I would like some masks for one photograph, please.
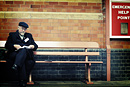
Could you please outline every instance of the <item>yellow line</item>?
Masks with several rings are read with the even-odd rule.
[[[13,11],[0,11],[0,18],[18,18],[33,19],[80,19],[95,20],[102,20],[103,18],[103,14],[101,13],[72,13],[58,12],[27,12]]]

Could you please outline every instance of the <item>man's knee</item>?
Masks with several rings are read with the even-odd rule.
[[[26,49],[24,48],[22,49],[20,49],[19,52],[25,54],[27,53]]]

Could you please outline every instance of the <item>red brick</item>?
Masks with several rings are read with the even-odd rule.
[[[102,6],[102,3],[97,3],[97,6]]]
[[[123,48],[123,45],[113,45],[110,47],[115,48]]]
[[[46,5],[41,5],[41,8],[46,8]]]
[[[35,5],[43,5],[45,3],[41,2],[34,2]]]
[[[96,38],[97,36],[97,34],[92,34],[92,37]]]
[[[91,9],[87,9],[86,12],[88,13],[92,13],[92,10]]]
[[[63,8],[63,6],[61,5],[54,5],[54,8]]]
[[[63,6],[63,8],[69,9],[73,9],[73,6]]]
[[[46,5],[41,5],[41,8],[53,8],[53,5],[49,5],[45,6]]]
[[[130,47],[127,45],[123,45],[124,50],[125,49],[128,49]]]
[[[21,8],[18,8],[18,11],[23,11],[25,9]]]
[[[102,9],[101,6],[93,6],[92,9]]]
[[[7,38],[0,37],[0,40],[7,40]],[[3,34],[0,36],[5,36]]]
[[[81,6],[73,6],[74,9],[83,9],[83,7]]]
[[[13,8],[13,11],[18,11],[18,8]]]
[[[25,4],[28,4],[31,5],[35,3],[32,1],[25,1]]]
[[[40,8],[42,6],[38,5],[31,5],[31,8]]]
[[[14,4],[24,4],[24,2],[22,1],[14,1]]]
[[[89,6],[84,6],[84,9],[91,9],[93,7]]]
[[[4,4],[4,1],[0,1],[0,4]]]
[[[58,2],[49,2],[49,5],[58,5]]]
[[[98,30],[103,30],[103,27],[98,27]]]
[[[96,3],[87,3],[88,6],[96,6],[98,4]]]
[[[98,23],[103,23],[103,20],[99,20]]]
[[[13,4],[13,1],[6,1],[6,4]]]
[[[80,12],[87,12],[85,11],[87,10],[84,9],[80,10]]]
[[[51,33],[51,30],[41,30],[41,33]]]
[[[12,7],[16,7],[16,8],[20,7],[20,5],[14,4],[9,6]]]
[[[124,43],[126,42],[121,42],[122,45],[126,44]]]
[[[44,2],[44,5],[49,5],[49,2]]]
[[[8,29],[12,30],[12,26],[7,26],[7,30]]]
[[[13,22],[18,22],[18,19],[12,19]]]
[[[101,13],[103,12],[99,9],[100,10],[93,10],[90,12],[95,13]]]
[[[81,26],[90,26],[90,24],[88,23],[81,23]]]
[[[78,6],[78,3],[76,2],[68,2],[68,5],[71,6]]]
[[[10,7],[10,5],[0,5],[1,9],[2,8]]]
[[[29,5],[21,5],[21,8],[29,8],[31,6]]]
[[[38,12],[43,12],[43,9],[38,9]]]
[[[0,32],[5,33],[9,33],[9,30],[7,30],[3,29],[5,30],[0,30]]]
[[[57,10],[55,9],[47,9],[47,12],[57,12]]]
[[[0,7],[0,11],[3,11],[2,7],[1,9]]]
[[[58,2],[59,5],[68,5],[68,2]]]
[[[33,37],[38,37],[38,34],[33,34]]]
[[[85,6],[88,4],[86,3],[78,3],[79,7],[80,5],[83,6],[84,5]]]
[[[2,22],[7,22],[7,19],[2,19]]]

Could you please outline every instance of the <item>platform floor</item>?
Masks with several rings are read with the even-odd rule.
[[[35,84],[33,85],[27,85],[27,87],[130,87],[130,80],[125,80],[127,81],[92,81],[95,83],[90,85],[83,83],[85,82],[79,81],[35,81]],[[12,82],[0,82],[0,87],[18,87],[18,82],[10,81]]]

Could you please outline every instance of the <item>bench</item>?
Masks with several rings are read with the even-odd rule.
[[[62,41],[36,41],[36,42],[38,45],[38,49],[55,49],[53,48],[60,49],[58,48],[62,49],[67,48],[67,49],[74,48],[78,49],[79,48],[85,49],[85,52],[54,52],[50,51],[52,52],[38,51],[34,51],[34,54],[37,55],[55,55],[53,56],[58,55],[70,55],[77,56],[75,55],[80,56],[80,55],[83,56],[87,57],[85,59],[85,61],[36,61],[36,63],[80,63],[85,64],[85,77],[87,81],[84,81],[88,84],[93,84],[93,82],[91,82],[90,71],[91,64],[96,63],[104,63],[101,61],[88,61],[88,56],[94,56],[99,55],[99,52],[87,52],[87,49],[90,48],[90,49],[93,48],[91,49],[99,48],[99,47],[98,43],[94,42],[78,42]],[[0,41],[0,47],[4,47],[5,41]],[[31,76],[31,73],[30,75],[28,84],[33,84]],[[4,60],[0,60],[0,62],[7,62]]]

